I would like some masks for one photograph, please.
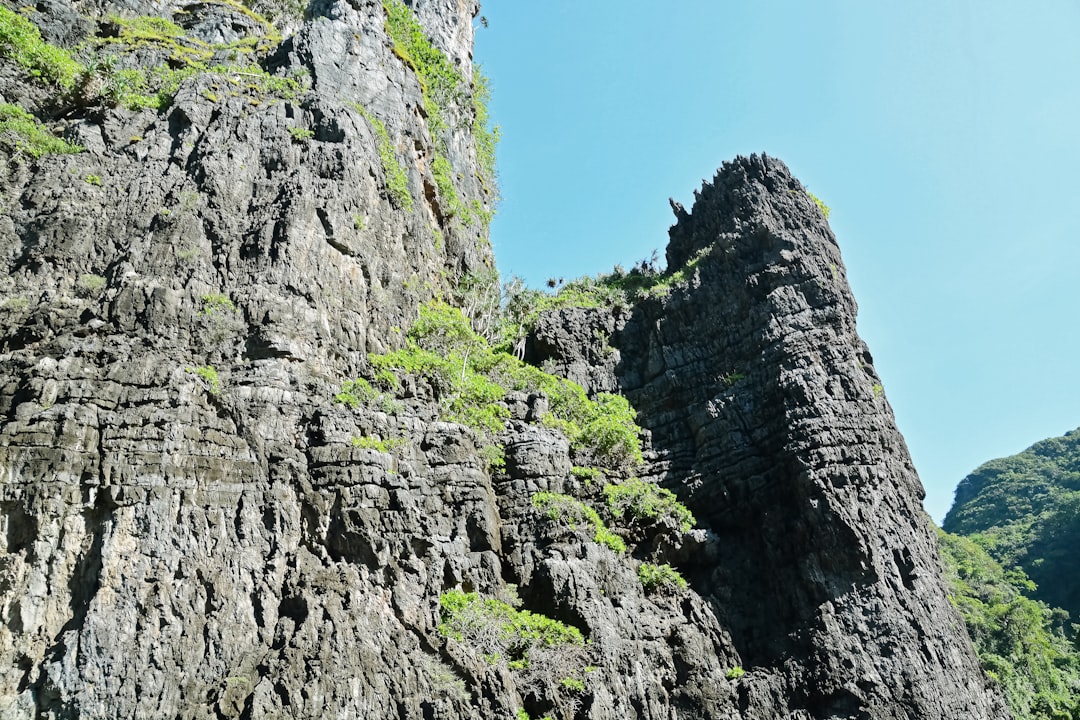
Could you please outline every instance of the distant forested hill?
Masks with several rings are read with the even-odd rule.
[[[939,547],[950,585],[952,602],[960,610],[985,670],[999,682],[1017,720],[1080,720],[1080,647],[1076,623],[1080,614],[1080,429],[1062,437],[1045,440],[1017,455],[990,461],[965,478],[958,487],[955,500],[939,536]]]
[[[1017,455],[988,462],[964,479],[958,487],[954,504],[943,524],[947,532],[971,537],[1005,567],[1020,566],[1037,586],[1033,596],[1049,605],[1067,610],[1075,622],[1080,616],[1080,459],[1080,429],[1061,437],[1045,440]]]

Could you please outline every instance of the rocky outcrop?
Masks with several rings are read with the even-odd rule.
[[[709,599],[743,665],[754,670],[740,689],[741,717],[793,717],[942,718],[1007,716],[970,650],[962,624],[946,599],[929,522],[921,508],[922,490],[867,350],[855,329],[856,310],[837,245],[821,211],[781,162],[764,155],[728,162],[698,194],[691,213],[678,206],[667,253],[669,275],[679,270],[686,280],[640,301],[629,315],[571,309],[542,319],[529,350],[533,358],[590,382],[580,369],[596,351],[596,338],[616,326],[609,341],[616,351],[593,386],[618,385],[631,401],[652,438],[655,477],[680,495],[709,530],[716,548],[692,573],[694,588]]]
[[[531,347],[595,392],[621,391],[633,400],[652,439],[643,473],[673,489],[696,512],[699,527],[615,521],[594,475],[572,468],[578,457],[562,432],[543,421],[547,397],[520,391],[505,396],[506,426],[492,436],[446,420],[436,391],[414,378],[366,404],[334,402],[342,380],[372,373],[367,354],[399,347],[422,302],[472,293],[492,265],[483,217],[490,195],[478,157],[468,93],[432,99],[416,63],[387,33],[387,4],[366,0],[312,2],[303,19],[282,1],[255,6],[288,18],[276,30],[232,2],[177,4],[130,1],[118,8],[124,17],[170,16],[227,66],[185,75],[165,108],[140,110],[94,97],[65,102],[5,58],[0,94],[34,112],[85,151],[34,158],[5,146],[0,224],[0,658],[0,718],[517,718],[524,711],[536,718],[1005,718],[945,600],[913,470],[854,325],[854,308],[834,241],[813,203],[777,161],[755,157],[727,165],[673,229],[668,264],[687,267],[686,282],[622,311],[577,310],[545,316]],[[440,598],[455,588],[500,599],[580,629],[590,641],[564,656],[538,648],[527,668],[477,653],[441,624]],[[469,88],[473,1],[416,0],[411,15]],[[115,4],[51,0],[29,14],[48,40],[69,46],[122,33]],[[626,554],[596,541],[590,526],[553,520],[535,507],[537,493],[562,493],[596,506],[630,548]],[[638,578],[641,561],[679,566],[690,587],[656,592]],[[157,68],[175,48],[150,42],[110,62]],[[253,39],[261,66],[229,66],[230,43]]]

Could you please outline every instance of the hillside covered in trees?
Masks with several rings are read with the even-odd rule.
[[[1073,720],[1080,717],[1080,647],[1076,622],[1080,608],[1080,566],[1075,551],[1080,540],[1080,430],[1043,441],[1019,454],[985,463],[961,482],[938,541],[951,586],[953,603],[960,609],[985,670],[1000,684],[1018,720]]]

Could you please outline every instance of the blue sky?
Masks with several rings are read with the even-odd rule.
[[[737,153],[765,152],[784,160],[800,180],[832,208],[831,219],[860,308],[859,328],[871,351],[927,492],[926,508],[940,523],[958,481],[980,464],[1080,426],[1080,374],[1077,369],[1080,291],[1080,2],[1074,0],[871,3],[864,0],[676,0],[664,3],[640,0],[488,0],[482,10],[489,27],[478,27],[476,59],[493,81],[492,116],[504,131],[498,165],[504,198],[491,231],[500,270],[539,286],[549,277],[576,277],[630,264],[665,246],[672,218],[668,196],[691,206],[693,190]]]

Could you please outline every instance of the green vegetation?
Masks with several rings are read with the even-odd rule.
[[[50,132],[32,115],[16,105],[0,103],[0,143],[14,152],[37,158],[50,154],[71,154],[81,152],[84,148],[56,137]]]
[[[370,356],[369,361],[375,370],[409,374],[423,379],[431,385],[440,401],[445,419],[462,423],[482,433],[497,433],[503,429],[510,411],[503,401],[508,391],[517,390],[542,394],[548,398],[549,410],[542,418],[542,422],[565,433],[582,464],[617,470],[634,467],[641,463],[641,447],[634,412],[625,398],[601,393],[595,401],[589,399],[580,385],[544,372],[504,352],[496,351],[472,329],[470,322],[460,310],[440,301],[434,301],[421,307],[420,316],[408,332],[406,347],[387,354]]]
[[[571,467],[571,474],[575,477],[584,481],[586,485],[590,485],[603,479],[603,472],[597,468],[577,466]]]
[[[744,379],[747,377],[744,373],[732,371],[722,376],[721,379],[726,386],[732,386]]]
[[[195,374],[200,378],[207,383],[210,394],[215,396],[219,394],[221,387],[219,375],[216,369],[212,366],[203,366],[194,368],[190,367],[186,368],[187,372]]]
[[[300,95],[307,87],[299,78],[273,76],[255,64],[217,64],[209,67],[201,63],[192,63],[176,68],[163,64],[148,69],[138,68],[115,69],[115,56],[108,56],[101,62],[105,78],[102,97],[112,105],[133,110],[148,108],[158,110],[167,109],[183,82],[200,74],[216,75],[229,91],[229,95],[246,96],[250,104],[259,104],[266,99],[291,100]]]
[[[1001,686],[1016,720],[1073,720],[1080,717],[1080,654],[1075,643],[1076,625],[1068,625],[1068,613],[1026,597],[1036,587],[1018,567],[1007,571],[974,540],[939,531],[938,543],[951,589],[950,598],[962,615],[984,669]]]
[[[306,128],[294,127],[289,127],[289,133],[292,139],[297,142],[305,142],[311,140],[314,136],[314,131]]]
[[[298,78],[272,76],[252,61],[239,61],[226,64],[211,64],[216,54],[227,50],[235,58],[257,52],[266,53],[281,40],[267,21],[234,0],[217,0],[218,4],[225,5],[259,22],[268,32],[264,35],[247,37],[228,44],[208,44],[187,36],[180,26],[168,19],[154,16],[124,17],[113,16],[109,21],[119,28],[115,36],[95,40],[100,53],[89,69],[103,80],[101,96],[106,103],[132,110],[148,108],[158,110],[168,107],[183,82],[197,75],[204,74],[216,76],[223,86],[221,93],[206,91],[203,96],[216,103],[221,94],[247,97],[250,104],[259,104],[267,98],[292,100],[305,90],[305,85]],[[123,66],[126,55],[144,49],[155,50],[167,55],[166,61],[148,68]]]
[[[569,307],[580,308],[625,307],[644,299],[665,297],[677,287],[687,284],[692,278],[697,267],[711,250],[707,248],[698,253],[680,268],[662,272],[657,269],[655,258],[641,260],[630,272],[618,266],[610,273],[593,277],[583,277],[564,283],[550,279],[549,287],[559,287],[555,293],[525,287],[521,279],[513,278],[504,288],[505,313],[500,334],[500,346],[506,348],[512,346],[534,328],[540,316],[547,312]]]
[[[265,98],[293,99],[306,89],[300,79],[272,76],[252,61],[210,65],[217,52],[229,51],[233,57],[268,51],[282,39],[267,21],[234,0],[217,0],[217,4],[226,5],[258,21],[268,32],[264,35],[247,37],[232,43],[211,45],[187,36],[183,28],[167,18],[152,16],[127,17],[111,16],[108,21],[117,29],[114,35],[95,39],[89,66],[84,66],[67,51],[44,41],[36,27],[22,15],[0,6],[0,56],[9,57],[35,77],[73,96],[82,78],[94,76],[101,80],[100,98],[108,104],[134,110],[149,108],[159,110],[167,107],[183,81],[200,74],[219,76],[231,95],[246,95],[253,104],[261,103]],[[154,50],[166,55],[166,60],[150,68],[125,66],[125,60],[130,54],[144,49]],[[217,102],[218,94],[207,91],[207,96]],[[98,97],[85,97],[81,101],[92,102]]]
[[[354,108],[367,120],[375,132],[388,195],[393,203],[399,208],[411,213],[413,205],[413,199],[408,187],[408,179],[405,169],[397,160],[393,143],[384,124],[359,104],[355,104]]]
[[[228,296],[218,293],[206,294],[201,297],[202,307],[197,315],[203,316],[212,317],[221,313],[234,312],[236,309],[234,304]]]
[[[374,389],[368,381],[362,378],[342,382],[337,394],[333,398],[335,403],[344,404],[352,410],[362,406],[375,408],[389,415],[397,415],[402,409],[401,403],[391,395]],[[384,373],[382,380],[383,384],[393,388],[397,388],[397,378],[391,373]]]
[[[452,168],[448,160],[443,155],[436,155],[432,163],[432,173],[439,192],[439,196],[444,202],[443,212],[448,218],[458,217],[469,224],[473,221],[472,210],[464,204],[453,183],[452,174]]]
[[[129,51],[144,48],[162,50],[169,53],[169,62],[174,66],[206,65],[218,51],[228,50],[235,54],[249,54],[253,52],[267,52],[280,42],[281,37],[269,22],[240,3],[232,0],[216,0],[216,4],[228,6],[255,20],[264,28],[264,34],[245,37],[230,43],[209,44],[195,38],[188,37],[184,29],[169,19],[158,16],[145,16],[127,17],[112,15],[108,20],[120,30],[114,37],[101,38],[97,41],[99,45],[120,45]]]
[[[494,472],[500,472],[504,470],[506,465],[504,448],[499,445],[487,445],[480,448],[479,453],[480,457],[485,461],[489,469]]]
[[[515,720],[531,720],[531,718],[527,711],[523,708],[519,708],[516,713]],[[542,720],[552,720],[549,716],[545,716],[539,719]]]
[[[441,617],[440,634],[460,642],[483,643],[482,649],[485,655],[497,654],[512,661],[528,660],[529,651],[541,646],[584,645],[584,638],[578,629],[543,615],[524,610],[518,610],[509,604],[495,598],[483,597],[476,593],[467,593],[460,590],[451,590],[440,597]]]
[[[504,667],[518,675],[523,686],[542,687],[571,696],[584,690],[586,678],[593,668],[587,664],[588,649],[582,633],[576,628],[544,615],[518,609],[502,600],[453,589],[440,597],[440,634],[460,644],[476,658],[489,664]]]
[[[447,57],[432,45],[410,9],[400,0],[381,0],[387,14],[386,30],[393,43],[393,52],[416,73],[422,89],[425,109],[433,137],[441,137],[449,128],[443,109],[464,99],[464,79]]]
[[[344,404],[348,407],[354,409],[362,405],[368,405],[377,399],[380,394],[374,390],[368,381],[359,378],[354,380],[349,380],[342,383],[338,392],[334,397],[334,402]]]
[[[1080,620],[1080,555],[1075,551],[1080,545],[1080,431],[1074,431],[1062,437],[1047,439],[1016,455],[987,462],[964,479],[957,488],[955,502],[943,524],[945,531],[970,537],[1006,568],[1018,565],[1037,585],[1032,597],[1069,612],[1074,619]]]
[[[746,673],[744,669],[739,666],[735,666],[727,671],[724,676],[729,680],[737,680],[743,677]]]
[[[830,215],[830,208],[820,199],[815,195],[807,190],[806,192],[808,196],[812,199],[819,208],[824,216],[827,221]]]
[[[1080,431],[1040,442],[1020,454],[987,462],[959,483],[955,501],[939,536],[939,548],[949,576],[953,602],[960,609],[984,668],[999,683],[1017,720],[1074,720],[1080,717],[1080,627],[1069,620],[1080,611],[1080,558],[1075,551],[1080,543]]]
[[[84,181],[88,184],[101,187],[102,183],[101,177],[95,174],[88,174],[84,177]]]
[[[371,449],[381,453],[390,454],[399,449],[405,446],[407,441],[403,438],[392,438],[384,440],[376,436],[366,435],[352,438],[351,443],[353,447],[364,449]]]
[[[73,88],[78,78],[86,69],[65,50],[45,42],[36,26],[25,17],[5,7],[0,6],[0,57],[7,57],[36,77],[66,92]]]
[[[532,496],[532,505],[550,519],[564,524],[574,531],[584,526],[593,530],[592,540],[603,545],[617,553],[626,552],[625,541],[606,527],[596,510],[582,501],[568,495],[540,491]]]
[[[676,592],[687,588],[687,583],[680,573],[669,564],[656,565],[647,563],[643,563],[639,568],[638,575],[640,581],[647,592],[656,592],[667,593]]]
[[[630,478],[624,482],[605,485],[604,490],[611,511],[616,517],[628,516],[635,521],[650,523],[667,522],[677,527],[683,532],[688,532],[696,522],[691,512],[677,498],[671,491],[636,478]]]
[[[475,63],[473,70],[474,87],[473,98],[474,118],[472,128],[476,146],[477,158],[480,168],[480,181],[492,196],[497,196],[497,190],[495,186],[496,172],[496,150],[501,134],[501,127],[490,125],[490,114],[488,108],[491,95],[489,79],[484,75],[481,66]]]
[[[101,293],[106,285],[106,278],[93,274],[82,274],[75,283],[76,294],[82,297],[93,297]]]
[[[182,82],[196,75],[199,71],[198,67],[188,66],[177,69],[162,64],[149,69],[135,68],[119,69],[115,67],[115,59],[110,56],[103,60],[101,66],[105,74],[105,80],[101,95],[107,104],[132,110],[150,109],[162,110],[170,105]]]
[[[470,225],[478,217],[486,224],[490,222],[491,214],[478,205],[471,207],[463,202],[455,186],[446,153],[446,137],[451,128],[447,116],[447,108],[461,106],[469,95],[465,79],[447,56],[433,46],[411,10],[400,0],[381,0],[386,14],[386,30],[393,43],[393,53],[415,72],[420,85],[429,128],[435,144],[435,157],[431,167],[448,217],[455,217]],[[490,97],[489,81],[475,68],[471,97],[473,116],[470,127],[475,138],[480,182],[494,197],[495,191],[495,149],[500,133],[499,128],[490,129],[490,116],[487,108]]]

